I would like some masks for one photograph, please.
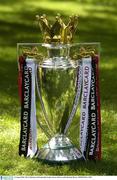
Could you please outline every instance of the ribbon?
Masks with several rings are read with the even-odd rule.
[[[22,87],[21,96],[22,101],[21,102],[21,125],[20,138],[19,151],[19,155],[23,155],[22,154],[26,157],[32,157],[36,154],[38,150],[37,145],[37,138],[36,119],[36,113],[35,94],[35,72],[36,74],[35,67],[35,61],[32,59],[26,58],[25,60],[24,58],[23,64],[18,64],[23,67],[22,70],[22,76],[20,80],[21,87],[20,88]]]
[[[22,80],[22,94],[21,111],[21,125],[20,138],[19,151],[19,155],[23,155],[22,154],[26,157],[27,156],[28,148],[29,135],[30,129],[30,119],[31,103],[31,73],[28,69],[27,64],[26,66],[26,61],[23,62]]]
[[[37,134],[36,119],[36,105],[35,101],[36,103],[35,94],[35,81],[36,71],[36,67],[35,60],[32,58],[26,58],[26,62],[28,69],[31,73],[31,107],[30,122],[30,131],[29,135],[28,150],[27,156],[33,157],[37,152],[38,151],[37,144]]]
[[[81,108],[80,125],[80,149],[82,153],[84,156],[85,158],[86,156],[86,152],[88,137],[88,116],[89,110],[88,112],[89,100],[90,95],[91,79],[91,57],[86,57],[88,58],[82,58],[83,67],[82,72],[83,70],[83,85],[81,101]]]
[[[24,56],[20,56],[19,59],[18,66],[19,64],[18,71],[18,90],[20,101],[21,103],[22,101],[22,77],[23,69],[23,65],[25,60]]]
[[[101,160],[101,117],[100,102],[100,95],[99,80],[99,56],[98,55],[94,57],[93,60],[95,62],[96,66],[96,89],[97,103],[97,123],[98,135],[97,140],[96,155],[96,159]]]
[[[97,74],[96,73],[96,64],[93,58],[92,61],[92,65],[91,72],[92,70],[91,81],[91,89],[90,93],[89,106],[89,124],[88,143],[87,147],[88,155],[88,159],[95,159],[96,157],[96,153],[97,139],[98,135],[97,120],[97,114],[98,116],[97,107],[97,98],[96,87],[97,89],[96,78]]]
[[[73,107],[67,122],[64,132],[65,135],[72,121],[77,109],[78,105],[81,92],[82,78],[82,65],[80,64],[79,68],[78,66],[77,74],[76,89],[76,93],[75,98],[73,103]]]
[[[81,104],[81,110],[80,129],[80,145],[81,151],[84,155],[86,159],[92,160],[101,159],[101,123],[100,104],[99,84],[99,68],[98,66],[99,62],[99,58],[98,56],[94,56],[87,59],[85,57],[83,60],[83,86]]]

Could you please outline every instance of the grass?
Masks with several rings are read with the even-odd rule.
[[[117,99],[117,95],[116,91],[117,87],[117,65],[116,61],[117,53],[116,46],[117,48],[117,39],[116,41],[117,33],[117,4],[116,0],[109,1],[105,0],[102,1],[98,0],[93,1],[89,0],[81,2],[77,0],[69,1],[52,1],[21,0],[17,1],[13,0],[1,0],[0,3],[0,151],[1,149],[0,158],[0,175],[35,175],[33,176],[41,175],[93,175],[117,175]],[[76,36],[76,42],[101,42],[100,78],[101,98],[102,129],[102,160],[99,162],[93,162],[79,163],[61,166],[50,166],[34,160],[26,159],[18,156],[19,133],[20,129],[19,116],[19,104],[17,84],[17,77],[16,46],[16,42],[41,42],[40,36],[40,32],[34,23],[35,15],[45,13],[52,19],[57,12],[61,13],[64,18],[73,13],[77,13],[80,15],[79,30]]]

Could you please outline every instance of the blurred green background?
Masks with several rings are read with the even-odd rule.
[[[117,0],[71,0],[73,1],[65,0],[17,0],[0,0],[0,152],[0,174],[3,175],[76,175],[117,175],[117,95],[116,91],[117,87]],[[101,42],[100,78],[101,103],[102,125],[102,160],[96,163],[94,162],[79,163],[68,165],[55,167],[46,165],[36,161],[22,158],[18,156],[19,132],[20,132],[19,111],[20,113],[17,83],[17,77],[18,73],[17,66],[17,49],[16,47],[18,42],[41,42],[42,40],[40,31],[35,22],[35,14],[46,14],[51,21],[58,12],[64,17],[65,21],[70,14],[79,14],[79,24],[75,39],[76,42]]]

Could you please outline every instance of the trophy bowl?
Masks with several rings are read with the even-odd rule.
[[[43,141],[47,143],[40,149],[38,158],[45,161],[54,163],[54,162],[58,163],[63,162],[67,162],[80,159],[84,159],[81,153],[75,146],[71,143],[70,136],[74,144],[78,145],[79,128],[78,109],[77,107],[80,95],[82,78],[81,77],[82,72],[81,68],[82,64],[80,60],[74,60],[72,52],[75,46],[71,45],[66,45],[58,44],[60,45],[46,44],[42,44],[42,49],[46,49],[46,54],[42,60],[37,62],[37,77],[36,75],[37,93],[39,98],[38,105],[38,123],[43,134],[44,132]]]

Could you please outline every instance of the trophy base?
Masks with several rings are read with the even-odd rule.
[[[84,158],[81,152],[75,147],[74,146],[66,136],[62,134],[58,134],[56,135],[41,149],[40,150],[38,157],[38,159],[48,163],[68,163],[72,161],[83,160],[84,160]]]

